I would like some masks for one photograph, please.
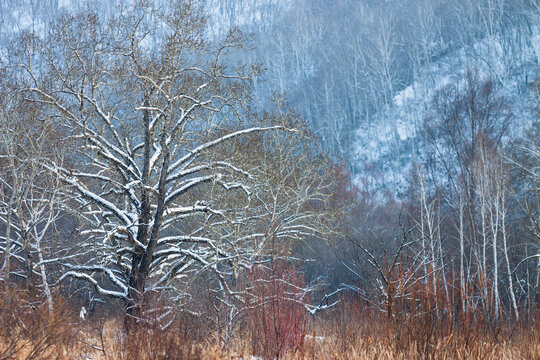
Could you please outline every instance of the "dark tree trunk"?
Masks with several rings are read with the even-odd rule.
[[[134,268],[132,271],[129,281],[129,288],[128,299],[126,303],[125,316],[124,320],[126,329],[129,330],[134,325],[141,319],[143,315],[144,299],[144,294],[146,278],[144,274],[140,272],[138,267],[134,264]],[[140,257],[138,256],[139,260],[140,262]]]
[[[144,293],[146,278],[145,271],[141,268],[141,264],[146,253],[145,249],[138,247],[135,252],[132,259],[132,268],[129,277],[129,286],[128,299],[126,302],[125,317],[124,321],[127,330],[139,320],[140,320],[143,314]],[[141,190],[141,210],[138,228],[137,240],[141,244],[148,244],[149,238],[149,224],[151,217],[151,206],[150,197],[147,189],[143,186]],[[148,185],[150,178],[149,169],[150,165],[151,141],[151,134],[149,130],[150,116],[149,112],[145,110],[143,113],[143,121],[145,126],[144,143],[144,161],[142,178],[143,184]],[[149,95],[145,94],[143,102],[145,107],[149,105]]]

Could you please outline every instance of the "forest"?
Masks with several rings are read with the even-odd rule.
[[[540,1],[534,0],[141,0],[128,1],[0,0],[0,359],[540,359]]]

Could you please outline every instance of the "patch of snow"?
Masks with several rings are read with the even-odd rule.
[[[86,308],[83,306],[82,305],[80,312],[80,318],[81,320],[85,320],[85,319],[87,312]]]
[[[408,86],[408,87],[398,93],[393,99],[395,106],[399,107],[403,106],[406,101],[413,98],[414,96],[414,91],[412,86]]]
[[[310,339],[314,340],[318,342],[322,342],[330,340],[334,340],[327,337],[323,336],[304,335],[306,339]]]

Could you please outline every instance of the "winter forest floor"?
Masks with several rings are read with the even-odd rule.
[[[175,322],[165,331],[149,326],[136,326],[126,333],[122,321],[108,317],[80,319],[75,307],[58,300],[52,312],[26,293],[10,291],[2,294],[0,308],[0,359],[123,359],[127,360],[150,359],[374,359],[456,359],[522,359],[535,360],[540,359],[540,328],[537,321],[538,316],[522,313],[526,320],[511,323],[501,319],[496,322],[478,315],[454,316],[457,320],[433,318],[431,314],[417,314],[413,316],[389,318],[384,314],[366,309],[357,305],[354,301],[344,302],[329,313],[323,314],[314,325],[312,318],[306,317],[300,327],[289,328],[274,323],[274,328],[264,328],[263,333],[252,327],[246,326],[236,332],[225,341],[217,332],[209,330],[205,333],[198,325],[184,321]]]

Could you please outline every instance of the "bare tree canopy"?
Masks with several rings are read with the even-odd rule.
[[[65,137],[61,140],[72,148],[68,167],[52,158],[42,161],[43,167],[62,181],[72,198],[71,210],[80,217],[79,257],[62,263],[67,270],[59,279],[76,278],[90,282],[99,294],[126,300],[129,314],[137,316],[145,292],[172,289],[181,296],[180,283],[202,272],[211,272],[216,280],[215,291],[233,298],[242,298],[229,283],[241,268],[250,268],[267,250],[269,241],[305,240],[326,230],[321,219],[333,181],[324,179],[327,161],[322,155],[315,156],[305,130],[295,116],[285,111],[280,100],[276,99],[276,110],[264,115],[252,110],[250,79],[256,68],[232,60],[245,49],[243,35],[234,28],[219,45],[210,45],[204,40],[205,21],[200,8],[195,1],[179,1],[164,12],[138,2],[123,8],[112,18],[105,22],[92,12],[64,16],[44,40],[29,35],[22,38],[19,49],[12,54],[21,92],[26,101],[44,107]]]

